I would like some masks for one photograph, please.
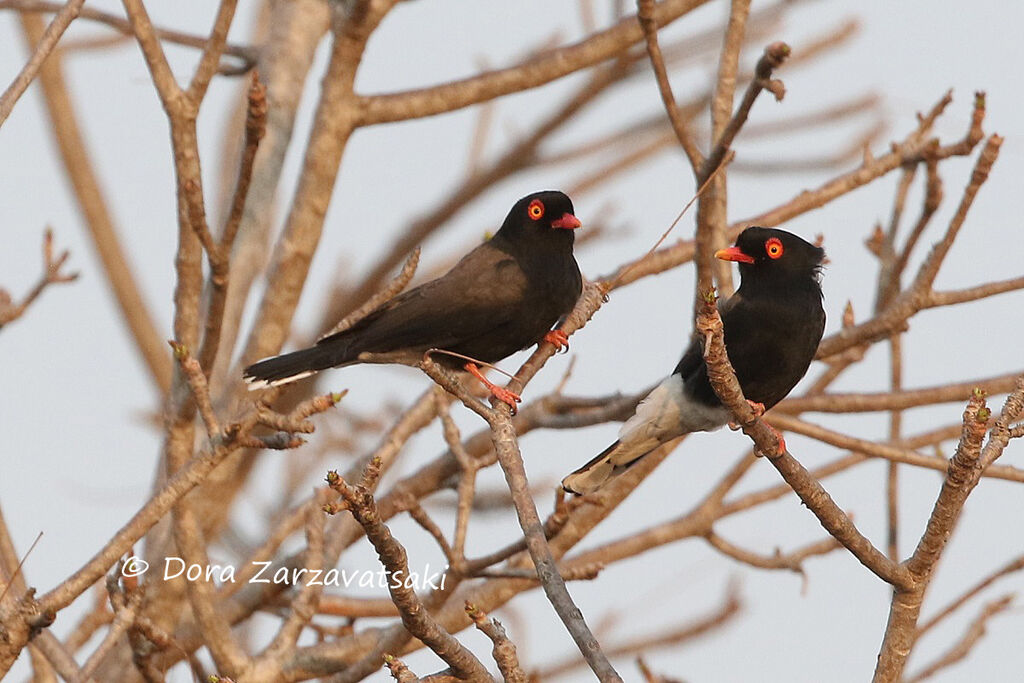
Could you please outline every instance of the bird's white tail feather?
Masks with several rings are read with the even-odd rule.
[[[648,439],[642,442],[627,443],[616,441],[592,460],[563,479],[562,486],[566,491],[579,495],[587,494],[599,488],[609,480],[623,471],[661,444],[656,439]]]
[[[249,391],[254,391],[277,386],[284,385],[315,374],[315,371],[304,371],[285,378],[277,379],[270,381],[249,376],[244,377]]]

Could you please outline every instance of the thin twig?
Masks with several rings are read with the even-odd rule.
[[[649,56],[663,104],[677,139],[690,161],[695,174],[705,160],[695,142],[686,120],[676,102],[668,77],[662,52],[658,42],[657,33],[658,25],[654,18],[655,0],[637,0],[637,17],[643,30]]]
[[[464,404],[487,421],[491,429],[493,444],[508,485],[536,572],[548,598],[593,671],[601,681],[622,681],[608,661],[568,592],[546,540],[544,530],[531,495],[509,410],[487,408],[467,394],[449,373],[426,358],[420,366],[433,380],[462,400]]]
[[[218,243],[207,246],[207,255],[210,268],[210,285],[211,289],[202,344],[198,358],[207,378],[210,378],[214,362],[219,349],[229,288],[230,257],[241,221],[252,177],[257,150],[266,130],[267,109],[266,88],[260,81],[257,73],[253,72],[247,98],[247,110],[244,145],[237,180],[228,215]]]
[[[0,330],[5,325],[22,316],[29,307],[49,285],[67,283],[72,282],[78,278],[78,272],[68,274],[60,272],[70,255],[66,249],[58,255],[54,255],[53,244],[54,240],[52,229],[48,228],[44,231],[43,248],[43,274],[37,283],[18,304],[11,304],[9,295],[4,291],[0,289]]]
[[[771,78],[774,71],[783,63],[790,53],[789,45],[777,41],[766,47],[763,55],[758,62],[755,72],[755,76],[748,86],[740,105],[728,123],[701,167],[698,180],[708,178],[722,162],[738,132],[746,121],[754,102],[759,94],[766,89],[770,90],[778,101],[782,101],[785,91],[780,82]]]
[[[209,438],[213,441],[223,436],[219,423],[213,409],[205,376],[202,368],[199,363],[191,354],[187,347],[174,341],[168,341],[187,381],[194,401],[206,428]]]
[[[417,246],[409,256],[398,275],[382,289],[376,293],[356,309],[349,313],[327,332],[320,337],[321,340],[348,330],[356,323],[375,311],[388,301],[404,290],[415,274],[422,250]]]
[[[64,32],[81,11],[84,0],[68,0],[55,15],[38,41],[31,57],[10,85],[0,97],[0,127],[5,122],[18,100],[35,78],[43,63],[54,49]]]
[[[788,415],[774,414],[770,413],[764,417],[768,423],[778,428],[806,436],[839,448],[847,449],[867,456],[944,472],[948,469],[948,460],[942,457],[920,453],[911,449],[884,443],[878,443],[846,435]],[[984,477],[1024,483],[1024,469],[1006,465],[995,465],[985,468]]]
[[[982,579],[958,596],[933,616],[922,623],[918,628],[918,638],[924,635],[955,611],[996,581],[1009,574],[1024,570],[1024,554],[1014,559]]]
[[[986,604],[975,618],[971,622],[963,635],[954,645],[935,661],[924,667],[922,671],[905,679],[905,683],[917,683],[931,677],[940,671],[966,658],[974,647],[985,635],[988,623],[992,618],[1006,611],[1013,605],[1014,595],[1010,594]]]
[[[359,103],[360,118],[357,125],[364,126],[430,116],[458,109],[509,94],[533,88],[615,57],[625,49],[643,39],[643,31],[633,15],[620,20],[611,28],[600,31],[573,45],[552,50],[508,68],[489,71],[470,78],[450,82],[438,86],[402,92],[361,97]],[[653,18],[658,26],[666,25],[704,4],[708,0],[664,0],[655,6]]]
[[[700,637],[724,627],[733,621],[741,612],[743,607],[737,586],[730,583],[720,605],[704,615],[684,623],[672,626],[660,632],[648,633],[612,644],[607,649],[610,656],[619,657],[634,656],[640,653],[647,653],[664,648],[679,648]],[[580,667],[583,663],[576,659],[567,659],[542,668],[535,674],[543,681],[562,675]]]
[[[1013,389],[1023,369],[998,376],[982,378],[970,381],[904,390],[897,392],[855,393],[823,393],[787,398],[773,408],[771,415],[782,413],[792,414],[808,412],[837,413],[851,413],[900,410],[945,403],[966,401],[977,387],[991,395],[1007,393]]]
[[[521,668],[519,662],[515,645],[508,637],[503,625],[496,619],[489,619],[487,614],[467,601],[465,607],[467,613],[473,621],[475,626],[489,638],[493,644],[492,655],[501,673],[505,683],[526,683],[528,678]]]
[[[380,519],[375,502],[365,483],[355,486],[350,485],[336,473],[332,471],[327,477],[328,485],[343,496],[347,508],[364,529],[388,575],[388,590],[399,611],[403,623],[409,632],[429,647],[450,665],[459,678],[474,680],[486,680],[489,676],[479,660],[438,624],[425,609],[407,579],[409,575],[408,560],[405,549],[392,535],[389,529]]]
[[[171,385],[172,361],[130,265],[131,260],[121,242],[112,214],[109,209],[76,115],[76,109],[63,74],[62,51],[57,49],[44,63],[37,80],[45,99],[50,125],[62,161],[93,244],[102,262],[104,275],[117,301],[123,322],[132,335],[137,350],[159,395],[166,395]],[[42,18],[36,14],[21,13],[20,19],[25,36],[34,45],[40,40],[43,29]]]
[[[258,48],[227,43],[223,52],[241,61],[236,65],[223,64],[219,68],[219,72],[224,75],[237,75],[249,71],[258,59]],[[124,36],[130,37],[134,35],[129,21],[121,16],[87,7],[81,7],[77,18],[104,24],[108,26]],[[0,9],[10,9],[22,12],[43,13],[58,13],[66,6],[56,2],[48,2],[44,0],[0,0]],[[195,48],[204,48],[209,37],[189,34],[183,32],[157,27],[156,33],[160,40]],[[64,50],[73,49],[81,46],[71,44],[66,40]],[[101,38],[105,42],[109,42],[109,38]]]
[[[730,542],[713,532],[709,532],[706,537],[710,545],[725,555],[745,564],[762,569],[785,569],[804,576],[803,560],[809,557],[824,555],[842,546],[836,539],[830,536],[820,541],[808,545],[791,553],[784,554],[777,550],[773,555],[764,555],[744,549]]]

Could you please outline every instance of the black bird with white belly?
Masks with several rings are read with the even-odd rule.
[[[735,294],[719,304],[728,356],[747,400],[769,409],[786,396],[805,374],[821,340],[825,324],[820,277],[824,250],[787,231],[751,226],[740,234],[734,247],[718,251],[715,257],[739,263],[741,283]],[[709,382],[703,356],[703,339],[694,337],[672,374],[655,387],[639,404],[633,416],[621,427],[618,441],[562,481],[564,489],[583,495],[596,489],[660,445],[690,432],[714,430],[730,420],[730,412],[722,405]]]
[[[364,362],[389,362],[415,365],[429,349],[445,350],[491,364],[544,339],[561,347],[567,345],[565,334],[551,328],[572,309],[582,290],[581,275],[573,254],[574,229],[581,227],[568,196],[558,191],[544,191],[525,196],[514,205],[496,235],[467,254],[447,274],[397,296],[348,329],[322,338],[312,347],[262,360],[244,369],[244,377],[252,389],[284,384],[329,368]],[[439,353],[433,359],[451,368],[466,370],[485,383],[495,396],[515,407],[518,396],[487,381],[474,363]]]

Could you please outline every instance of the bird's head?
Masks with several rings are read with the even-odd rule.
[[[763,280],[797,281],[807,278],[817,282],[825,257],[824,250],[787,231],[772,228],[748,227],[738,236],[735,246],[717,251],[715,255],[719,259],[738,262],[742,277]]]
[[[506,238],[513,241],[542,237],[572,244],[574,230],[582,226],[574,214],[572,203],[568,196],[559,191],[552,190],[534,193],[522,198],[512,207],[499,232]]]

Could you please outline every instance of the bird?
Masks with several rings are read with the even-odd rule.
[[[561,350],[569,346],[564,331],[551,329],[571,311],[582,291],[582,277],[573,253],[575,230],[581,226],[569,197],[560,191],[550,190],[530,194],[517,201],[494,236],[477,246],[442,276],[392,298],[346,330],[324,336],[311,347],[261,360],[245,368],[242,375],[251,390],[288,383],[322,370],[365,362],[416,365],[428,351],[437,349],[461,356],[441,354],[431,357],[450,369],[467,371],[481,381],[495,397],[515,408],[520,396],[487,380],[474,360],[490,365],[539,341],[548,341]]]
[[[740,232],[734,246],[715,252],[717,258],[738,263],[741,283],[735,294],[719,303],[727,353],[747,401],[759,412],[768,410],[786,396],[806,373],[823,334],[825,319],[820,281],[825,255],[824,250],[785,230],[751,226]],[[731,416],[710,385],[703,356],[703,339],[695,335],[671,375],[659,383],[638,405],[633,416],[626,421],[619,432],[619,439],[590,461],[563,479],[564,490],[579,495],[590,493],[664,443],[690,432],[715,430],[728,422]]]

